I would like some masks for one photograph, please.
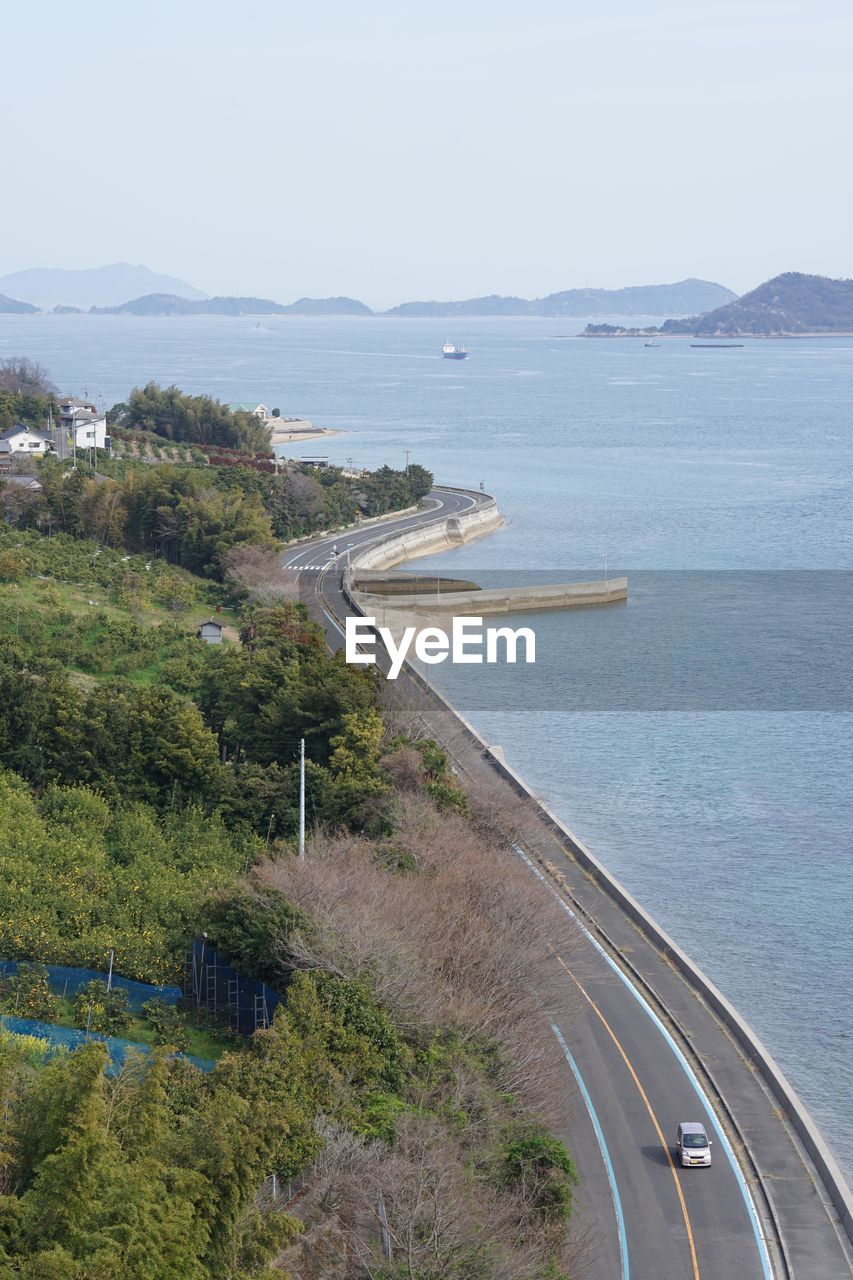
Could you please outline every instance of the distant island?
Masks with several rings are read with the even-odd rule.
[[[95,268],[68,270],[57,268],[31,268],[0,277],[0,293],[33,305],[34,309],[44,311],[72,307],[85,311],[94,306],[111,306],[130,298],[149,293],[171,293],[192,300],[206,299],[208,295],[182,279],[154,272],[146,266],[116,263]]]
[[[853,280],[832,278],[786,271],[741,297],[698,316],[668,319],[660,328],[635,328],[602,324],[588,324],[582,336],[593,338],[686,335],[698,337],[742,337],[814,335],[853,333]]]
[[[33,314],[40,311],[64,315],[83,313],[152,316],[220,315],[225,316],[268,316],[273,315],[422,317],[529,316],[550,317],[631,316],[692,316],[730,303],[737,295],[720,284],[694,279],[668,284],[633,286],[614,290],[591,288],[565,290],[532,300],[517,297],[494,295],[456,301],[411,301],[380,312],[351,297],[303,298],[288,304],[254,296],[210,296],[184,281],[153,272],[147,267],[120,263],[81,271],[37,268],[0,276],[0,313]]]
[[[669,314],[689,315],[721,306],[735,299],[737,294],[722,285],[692,278],[675,283],[627,287],[614,290],[591,288],[565,290],[532,300],[495,295],[454,302],[410,302],[401,304],[384,313],[390,316],[419,317],[514,316],[565,317],[632,315],[659,316]]]
[[[271,300],[252,297],[215,297],[202,300],[191,300],[172,294],[152,293],[113,306],[90,308],[93,314],[152,316],[198,315],[243,316],[288,315],[373,315],[371,309],[359,301],[343,297],[320,299],[303,298],[292,304],[283,305]]]
[[[380,313],[351,297],[301,298],[289,304],[252,296],[206,296],[183,282],[151,273],[147,268],[117,264],[88,272],[30,271],[0,278],[0,314],[34,315],[46,309],[62,315],[82,314],[163,317],[201,315],[235,317],[294,316],[330,316],[407,318],[522,317],[671,316],[657,328],[591,321],[581,335],[590,338],[639,337],[686,335],[701,337],[790,336],[810,334],[853,333],[853,281],[792,272],[780,274],[740,298],[722,285],[697,279],[614,290],[575,288],[532,300],[494,295],[462,301],[404,303]],[[129,273],[136,278],[171,281],[181,289],[152,289],[125,299],[85,306],[75,303],[60,278],[71,277],[79,295],[96,287],[111,288]],[[48,305],[36,302],[35,294],[61,290],[64,296]],[[25,284],[29,296],[5,291],[10,280]]]

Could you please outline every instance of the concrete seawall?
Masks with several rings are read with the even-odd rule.
[[[628,593],[627,576],[606,581],[455,592],[393,595],[372,594],[361,586],[351,588],[351,594],[358,599],[364,613],[375,614],[380,611],[404,612],[408,617],[433,619],[445,616],[484,616],[545,610],[558,610],[626,601]]]
[[[755,1032],[705,974],[592,853],[533,792],[523,779],[507,764],[500,749],[493,749],[455,708],[431,685],[427,684],[414,667],[406,663],[409,676],[426,696],[437,700],[454,719],[469,742],[522,800],[533,806],[567,852],[607,893],[712,1009],[752,1063],[779,1104],[813,1164],[849,1240],[853,1242],[853,1196],[841,1170],[800,1098]],[[362,593],[351,590],[351,574],[344,579],[344,594],[355,613],[363,613]],[[359,568],[382,568],[418,553],[406,551],[402,556],[367,563],[367,557],[358,559]],[[476,598],[487,593],[455,593]],[[390,600],[383,598],[387,609]]]
[[[416,528],[391,535],[377,544],[352,556],[352,565],[357,564],[359,569],[385,569],[415,557],[432,554],[461,546],[475,538],[492,532],[504,522],[494,498],[485,498],[483,505],[462,514]]]
[[[629,582],[624,576],[606,581],[490,589],[472,592],[450,592],[427,599],[422,595],[374,596],[354,586],[351,571],[347,579],[347,592],[358,600],[362,612],[391,611],[413,617],[473,615],[480,616],[607,604],[626,600]],[[384,570],[408,560],[456,548],[495,531],[504,521],[494,498],[484,495],[482,503],[470,511],[414,529],[391,535],[351,557],[351,566],[360,572]]]

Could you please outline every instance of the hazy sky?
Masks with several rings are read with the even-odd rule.
[[[82,267],[126,260],[182,276],[209,292],[257,294],[288,301],[302,295],[350,294],[375,305],[497,292],[531,296],[584,284],[614,287],[700,275],[743,291],[784,269],[853,276],[853,7],[848,0],[608,0],[607,4],[575,0],[298,0],[76,0],[33,0],[5,7],[0,91],[6,152],[0,218],[0,274],[30,266]]]

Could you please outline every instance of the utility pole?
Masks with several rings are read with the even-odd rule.
[[[112,986],[112,981],[114,957],[114,949],[111,949],[109,957],[109,968],[107,986],[107,990],[110,991]]]
[[[381,1187],[378,1196],[378,1216],[380,1227],[380,1238],[383,1257],[386,1261],[393,1261],[393,1251],[384,1198]]]
[[[406,472],[407,478],[409,473],[409,462],[411,449],[405,449],[406,457]]]
[[[300,741],[300,776],[299,799],[299,822],[298,855],[302,861],[305,857],[305,741],[303,737]]]

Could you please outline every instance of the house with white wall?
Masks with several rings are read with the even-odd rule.
[[[47,435],[32,428],[24,425],[17,425],[0,434],[0,455],[8,459],[14,456],[24,455],[41,457],[52,448],[52,442]]]
[[[108,448],[107,424],[105,416],[90,402],[68,398],[60,403],[60,426],[67,434],[67,438],[75,444],[77,449],[94,448],[104,450]]]

